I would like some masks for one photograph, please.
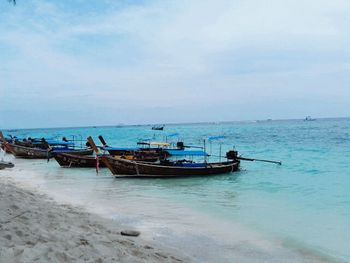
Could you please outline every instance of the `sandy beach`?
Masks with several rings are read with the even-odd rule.
[[[1,231],[0,242],[0,262],[188,262],[189,260],[182,257],[174,256],[174,252],[159,248],[142,240],[142,232],[140,237],[127,237],[120,234],[125,228],[111,221],[86,212],[82,209],[68,205],[58,204],[46,195],[18,187],[14,181],[5,177],[0,177],[0,227]]]
[[[105,204],[98,202],[91,207],[92,196],[88,202],[71,202],[74,198],[71,191],[61,193],[58,198],[57,193],[49,191],[48,181],[40,181],[43,175],[40,167],[50,170],[49,166],[55,164],[15,159],[16,167],[0,171],[0,263],[6,262],[226,262],[280,262],[281,258],[285,262],[340,262],[294,245],[288,245],[281,241],[268,239],[238,225],[217,222],[216,226],[211,232],[206,217],[199,218],[189,214],[195,224],[187,221],[188,227],[183,229],[160,215],[150,221],[154,224],[163,220],[167,227],[163,230],[148,224],[146,228],[139,224],[124,224],[122,218],[114,219],[101,213],[108,205],[122,204],[120,212],[127,216],[123,206],[136,207],[132,200],[117,198],[117,202]],[[78,191],[79,189],[69,183],[62,177],[60,181],[55,181],[57,170],[47,175],[53,178],[53,182]],[[128,237],[120,235],[122,230],[140,230],[141,235],[137,237]],[[94,194],[84,182],[84,178],[79,175],[79,179],[81,191]],[[179,211],[170,217],[187,216]],[[80,171],[72,170],[59,169],[59,171],[71,173]],[[140,217],[146,216],[144,210],[140,209]],[[113,184],[113,180],[108,180],[109,184]],[[171,232],[176,229],[183,232]],[[62,193],[68,196],[62,198]],[[104,206],[99,209],[98,204]],[[92,178],[93,182],[98,178]]]

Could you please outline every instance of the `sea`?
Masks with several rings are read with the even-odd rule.
[[[152,130],[150,125],[120,125],[99,127],[4,130],[4,134],[22,137],[71,138],[82,139],[82,146],[87,136],[91,136],[97,140],[98,135],[103,135],[109,145],[124,147],[137,147],[136,142],[142,140],[175,142],[184,141],[185,145],[203,147],[210,154],[209,161],[225,160],[225,152],[234,148],[242,157],[280,161],[282,165],[256,161],[241,161],[241,171],[228,174],[206,177],[159,179],[114,178],[106,167],[97,173],[94,168],[61,168],[56,161],[14,159],[18,173],[13,171],[13,177],[22,183],[34,186],[58,200],[80,206],[89,211],[114,220],[118,223],[141,231],[141,238],[173,248],[191,257],[198,262],[350,262],[350,118],[331,119],[301,120],[270,120],[262,121],[188,124],[170,124],[165,126],[163,131]]]

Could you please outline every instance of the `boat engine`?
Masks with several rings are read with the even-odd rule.
[[[226,158],[230,160],[236,160],[238,156],[238,151],[232,150],[228,151],[226,154]]]
[[[179,141],[178,143],[177,141],[176,147],[177,145],[177,149],[182,150],[184,150],[185,146],[184,148],[184,142]]]

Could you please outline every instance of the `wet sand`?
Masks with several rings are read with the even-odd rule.
[[[82,191],[87,191],[82,185],[71,185],[73,181],[67,181],[64,177],[59,180],[53,179],[54,184],[63,184],[62,188],[52,189],[46,184],[50,183],[42,177],[41,162],[32,162],[16,159],[16,168],[0,171],[0,262],[147,262],[248,262],[306,262],[310,263],[319,262],[344,262],[332,259],[317,252],[306,249],[301,245],[279,240],[271,240],[239,225],[230,223],[221,222],[212,223],[211,219],[193,214],[189,211],[181,210],[169,214],[170,220],[156,213],[151,219],[153,224],[158,220],[164,223],[166,228],[158,229],[151,225],[141,226],[141,235],[137,237],[126,237],[120,235],[121,230],[130,229],[130,226],[123,225],[123,220],[113,220],[108,216],[102,218],[98,203],[103,206],[100,210],[115,204],[111,203],[102,204],[98,202],[91,207],[86,203],[72,202],[72,191],[78,191],[77,186]],[[127,216],[131,210],[124,207],[135,207],[130,195],[123,199],[117,196],[112,198],[122,205],[117,207],[122,215]],[[186,228],[179,228],[176,217],[187,218]],[[153,210],[159,214],[159,209],[167,210],[158,202],[150,202],[158,205]],[[142,219],[145,215],[144,210],[140,209],[138,214]],[[57,192],[66,196],[57,198]],[[49,175],[53,176],[57,172],[51,171]],[[59,171],[73,172],[74,171],[61,169]],[[37,180],[42,180],[39,188]],[[63,191],[65,187],[69,187],[69,191]],[[49,169],[45,163],[45,171]],[[90,196],[95,200],[98,196]],[[88,190],[88,195],[94,193]],[[149,204],[145,209],[150,210]]]
[[[132,237],[122,236],[120,232],[126,229],[114,222],[86,212],[82,208],[59,204],[46,195],[18,187],[14,181],[5,177],[0,177],[0,262],[7,262],[189,262],[190,260],[181,256],[177,256],[175,251],[171,251],[148,243],[142,239],[142,232],[140,237]]]

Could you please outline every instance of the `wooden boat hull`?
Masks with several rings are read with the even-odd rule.
[[[54,159],[58,162],[61,167],[68,167],[87,168],[92,168],[96,167],[96,158],[92,156],[82,156],[66,153],[54,153],[53,155]],[[103,162],[99,162],[99,167],[106,167],[104,163]]]
[[[87,168],[91,168],[96,167],[96,158],[91,156],[81,156],[68,153],[54,153],[53,155],[54,159],[58,162],[61,167],[74,167]],[[154,159],[149,158],[151,159],[145,159],[141,161],[148,162],[154,162],[158,160],[157,158],[152,158]],[[129,160],[134,160],[135,156],[127,156],[123,158],[125,158]],[[106,167],[105,163],[102,161],[99,162],[99,167]]]
[[[156,177],[160,178],[167,177],[178,177],[201,176],[215,175],[233,172],[239,170],[239,161],[233,161],[218,163],[209,163],[204,167],[194,167],[170,166],[148,163],[143,162],[133,161],[107,156],[101,156],[100,160],[104,162],[106,165],[116,177]]]
[[[6,149],[10,152],[16,157],[18,158],[35,159],[47,159],[51,157],[50,153],[48,149],[33,148],[17,145],[8,143],[8,144],[5,145]]]
[[[56,152],[61,152],[59,153],[67,152],[78,155],[90,155],[93,153],[93,149],[71,150],[67,149],[63,149],[51,151],[48,149],[35,148],[22,146],[14,144],[6,143],[4,145],[8,152],[12,153],[15,157],[19,158],[34,159],[48,159],[53,157],[53,153]]]
[[[66,150],[68,149],[53,150],[51,153],[53,156],[53,154],[64,153],[68,153],[73,155],[84,156],[91,155],[93,154],[93,150],[89,148],[87,149],[78,149],[74,150],[70,149]]]

